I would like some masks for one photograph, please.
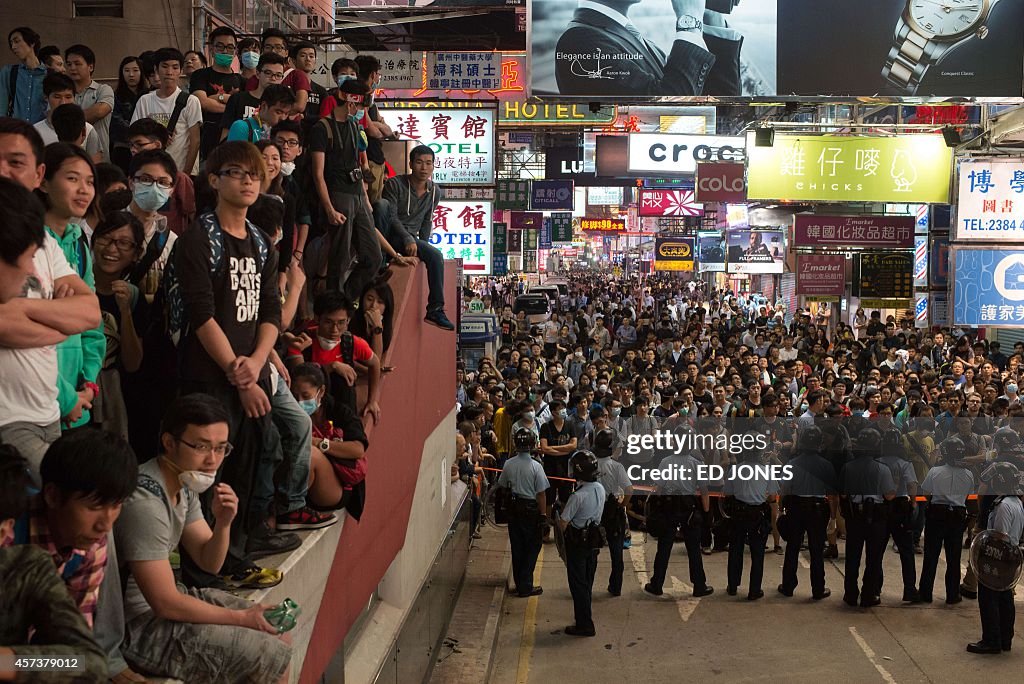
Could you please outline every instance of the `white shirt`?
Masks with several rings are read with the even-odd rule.
[[[94,161],[102,155],[100,145],[99,136],[92,124],[86,122],[85,125],[86,134],[83,147],[89,155]],[[50,121],[44,118],[43,120],[34,124],[34,129],[39,133],[43,140],[44,145],[49,145],[58,142],[58,136]]]
[[[46,426],[57,422],[60,417],[57,386],[58,373],[56,345],[23,349],[0,348],[0,416],[0,426],[23,422],[38,426]],[[36,276],[29,279],[25,296],[31,299],[52,299],[55,280],[76,274],[68,262],[55,239],[47,233],[43,246],[36,251],[33,261]]]
[[[637,28],[626,15],[614,10],[607,6],[590,0],[578,0],[578,7],[581,9],[586,9],[594,11],[604,15],[624,27],[631,26]],[[677,31],[675,34],[675,40],[684,40],[707,50],[706,44],[701,33],[693,31]],[[703,17],[697,17],[699,20]]]
[[[188,131],[195,126],[201,125],[203,120],[200,102],[194,95],[189,95],[187,103],[180,115],[174,131],[170,132],[172,137],[166,150],[175,161],[180,171],[195,176],[198,172],[198,156],[191,168],[184,167],[188,150]],[[142,96],[136,106],[131,123],[143,118],[150,118],[165,126],[169,123],[180,88],[176,89],[168,98],[159,98],[157,90]]]

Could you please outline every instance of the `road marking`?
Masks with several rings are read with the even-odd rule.
[[[525,612],[516,678],[516,684],[527,684],[529,677],[530,662],[535,642],[536,617],[539,600],[539,596],[532,596],[527,599]],[[533,580],[534,586],[540,586],[543,564],[544,548],[542,545],[537,561]]]
[[[805,569],[810,569],[810,565],[807,559],[802,552],[798,556],[801,567]]]
[[[672,594],[682,595],[678,598],[672,597],[676,604],[681,618],[686,623],[695,611],[701,599],[692,596],[693,587],[689,584],[680,580],[674,576],[670,576]],[[633,544],[628,551],[638,583],[641,589],[649,582],[649,576],[647,570],[646,550],[644,544]]]
[[[630,556],[636,577],[641,589],[649,582],[649,577],[646,566],[646,557],[645,546],[643,543],[637,544],[633,543],[630,548]]]
[[[887,684],[896,684],[896,681],[888,671],[879,663],[873,650],[861,636],[855,627],[852,626],[848,629],[858,645],[875,668]]]

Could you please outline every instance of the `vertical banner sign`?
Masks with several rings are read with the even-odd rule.
[[[479,90],[499,90],[502,86],[502,54],[498,52],[430,52],[428,56],[428,89]]]
[[[537,251],[535,250],[524,252],[523,259],[523,272],[528,273],[534,273],[538,272],[538,264]]]
[[[690,272],[694,271],[694,238],[664,238],[658,237],[656,241],[654,271],[667,271]]]
[[[915,327],[922,328],[928,327],[929,321],[929,295],[926,293],[919,293],[916,298],[915,311]]]
[[[507,275],[508,271],[508,255],[503,253],[501,254],[495,254],[493,257],[493,271],[492,275],[499,276]]]
[[[1024,328],[1024,250],[975,249],[960,248],[954,250],[953,325]]]
[[[859,289],[855,294],[863,299],[876,298],[909,300],[914,296],[913,279],[913,255],[908,252],[879,252],[859,254],[859,275],[857,282]]]
[[[728,162],[702,162],[697,164],[696,179],[696,198],[698,202],[741,203],[746,201],[747,195],[745,176],[745,167],[744,163]]]
[[[960,165],[959,188],[959,201],[956,208],[956,240],[961,241],[1001,241],[1024,242],[1024,159],[1013,158],[1006,160],[964,160]]]
[[[571,243],[573,238],[572,229],[572,214],[565,212],[560,212],[551,214],[551,237],[552,243]]]
[[[798,255],[798,267],[797,294],[817,299],[817,301],[838,301],[845,293],[846,275],[846,258],[841,255]]]
[[[927,278],[928,272],[928,235],[917,235],[915,238],[914,280],[914,286],[917,288],[927,288],[928,282]]]
[[[507,252],[507,224],[503,222],[497,222],[493,224],[493,250],[496,255]]]
[[[501,210],[524,211],[529,209],[530,193],[530,182],[522,180],[510,180],[500,179],[497,182],[496,195],[496,209]]]
[[[462,259],[464,269],[468,275],[490,275],[492,263],[492,203],[488,201],[450,201],[446,200],[439,203],[435,210],[432,220],[432,230],[429,242],[440,250],[445,259]]]
[[[542,223],[543,218],[543,214],[539,212],[519,212],[513,211],[511,215],[509,230],[524,230],[530,228],[539,229]]]
[[[529,228],[525,230],[523,248],[524,246],[524,251],[536,251],[538,248],[538,242],[539,228]]]
[[[950,244],[948,234],[932,234],[931,253],[929,261],[930,284],[933,289],[946,289],[948,285],[950,262]]]
[[[399,139],[416,141],[431,148],[435,154],[435,170],[433,180],[440,185],[487,185],[495,183],[495,128],[496,110],[481,108],[428,108],[397,107],[387,109],[388,120]]]
[[[574,206],[574,183],[570,180],[536,180],[532,182],[530,208],[537,211],[550,210],[572,210]]]
[[[544,250],[548,250],[552,248],[551,218],[545,217],[543,220],[539,235],[539,249]]]
[[[703,205],[695,201],[694,191],[690,190],[674,190],[640,189],[639,194],[638,208],[640,217],[677,216],[699,216],[703,214]]]
[[[946,327],[950,326],[950,317],[948,296],[946,292],[933,292],[931,295],[931,310],[930,312],[932,325],[936,325]]]
[[[508,246],[507,253],[510,255],[516,255],[521,257],[523,249],[523,230],[509,230],[507,234],[508,238]]]

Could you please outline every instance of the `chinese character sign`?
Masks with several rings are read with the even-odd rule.
[[[827,216],[799,214],[795,216],[794,237],[796,246],[882,247],[897,248],[911,248],[914,244],[914,234],[915,218],[910,216]]]
[[[454,201],[444,200],[438,204],[433,217],[433,229],[428,242],[440,250],[445,259],[462,259],[464,271],[471,275],[487,275],[491,274],[492,258],[492,203],[488,201]]]
[[[799,255],[797,262],[798,271],[797,288],[797,295],[814,296],[828,296],[841,297],[845,294],[846,274],[846,258],[840,255]]]
[[[504,253],[507,251],[507,224],[502,222],[497,222],[493,224],[493,250],[495,254]]]
[[[495,110],[479,108],[430,108],[396,107],[384,111],[385,118],[398,137],[404,140],[412,140],[430,147],[435,152],[435,168],[433,180],[442,185],[485,185],[494,183]]]
[[[496,189],[496,210],[526,211],[529,207],[530,195],[530,181],[522,180],[510,180],[498,179]]]
[[[640,217],[681,216],[699,216],[703,214],[703,205],[695,202],[693,190],[653,190],[641,189],[639,193],[638,208]]]
[[[542,224],[539,235],[539,249],[544,250],[550,250],[552,247],[552,218],[544,218]]]
[[[773,147],[756,147],[751,137],[748,142],[748,197],[752,199],[773,199],[850,202],[855,201],[920,203],[945,203],[949,201],[949,185],[952,166],[952,149],[947,147],[942,136],[920,134],[882,138],[868,137],[806,136],[776,134]]]
[[[553,243],[571,243],[573,238],[572,223],[572,214],[567,212],[558,212],[551,215],[551,230],[552,232],[551,239]]]
[[[536,180],[532,182],[530,206],[534,210],[572,210],[574,206],[574,183],[570,180]]]
[[[656,241],[654,267],[655,271],[685,271],[692,272],[694,268],[694,238],[664,238],[658,237]]]
[[[990,326],[1024,328],[1024,250],[968,249],[954,249],[953,325]]]
[[[498,52],[430,52],[428,56],[427,88],[435,90],[496,90],[502,88],[502,54]]]
[[[864,253],[859,256],[859,275],[855,283],[854,294],[862,298],[909,299],[914,296],[913,275],[914,257],[912,251],[890,252]]]
[[[1024,241],[1024,158],[1014,158],[1005,160],[965,160],[960,164],[959,177],[959,201],[956,208],[956,239],[962,241]]]
[[[381,62],[381,83],[376,87],[387,90],[415,88],[421,79],[421,52],[411,53],[407,47],[404,51],[375,51],[361,52],[357,54],[374,56]],[[336,88],[337,84],[331,76],[331,66],[336,59],[343,58],[353,59],[357,53],[353,50],[328,51],[322,55],[318,55],[317,65],[310,79],[327,89]]]
[[[626,229],[625,219],[620,219],[582,218],[580,221],[580,227],[582,231],[601,232],[624,232]]]

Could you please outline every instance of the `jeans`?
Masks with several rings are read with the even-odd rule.
[[[276,490],[281,508],[277,513],[288,513],[305,508],[309,480],[312,434],[312,425],[311,420],[291,393],[283,379],[279,378],[277,384],[277,390],[271,398],[272,419],[280,434],[283,459],[280,469]]]

